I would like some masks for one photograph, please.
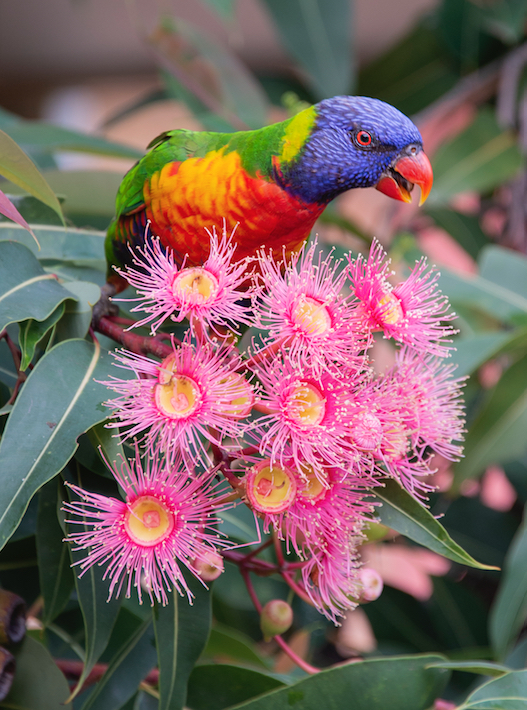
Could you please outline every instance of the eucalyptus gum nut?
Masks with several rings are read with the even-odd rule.
[[[26,631],[25,617],[26,613],[26,606],[24,600],[17,595],[6,590],[0,589],[0,644],[11,643],[17,643],[23,639]]]
[[[265,640],[268,641],[275,636],[286,632],[290,627],[293,620],[293,612],[291,606],[283,600],[275,599],[268,602],[263,608],[260,617],[260,626]]]
[[[16,667],[15,657],[6,649],[0,646],[0,701],[3,701],[10,691]]]

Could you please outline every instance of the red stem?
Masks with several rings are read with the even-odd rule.
[[[106,316],[101,318],[94,327],[96,331],[109,337],[129,350],[137,354],[151,354],[163,359],[173,353],[173,347],[165,344],[161,340],[160,336],[142,336],[126,330],[122,327],[112,318]]]
[[[319,672],[319,669],[311,665],[305,661],[293,651],[293,650],[284,640],[279,634],[273,637],[276,642],[289,657],[295,663],[307,673],[310,674],[315,674]],[[254,606],[260,615],[262,611],[262,606],[257,596],[251,581],[248,570],[241,568],[241,573]]]
[[[81,676],[84,665],[82,661],[78,660],[62,659],[55,659],[55,663],[68,680],[78,680]],[[86,680],[82,688],[87,688],[100,680],[108,668],[108,664],[96,663]],[[157,685],[159,681],[159,671],[156,667],[145,677],[144,682],[153,685]]]

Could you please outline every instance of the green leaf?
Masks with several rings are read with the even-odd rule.
[[[74,299],[73,295],[57,282],[53,275],[45,273],[42,267],[32,253],[24,246],[15,242],[0,242],[0,332],[10,323],[23,321],[30,318],[40,321],[45,320],[55,309],[58,305],[68,299]]]
[[[62,222],[58,215],[49,207],[31,195],[25,194],[11,194],[7,193],[8,197],[28,223],[33,224],[45,224],[62,226]]]
[[[454,489],[458,490],[462,481],[480,475],[488,465],[507,462],[522,456],[527,449],[527,441],[525,435],[527,428],[527,355],[513,365],[504,373],[466,435],[464,457],[455,467]]]
[[[308,76],[308,82],[318,100],[338,95],[350,93],[353,80],[353,66],[350,27],[350,4],[348,0],[287,0],[264,0],[275,22],[286,48],[297,61]]]
[[[284,683],[271,676],[260,673],[256,671],[236,666],[222,664],[220,665],[205,665],[197,666],[192,672],[189,679],[186,705],[193,710],[221,710],[277,688],[284,687]]]
[[[422,504],[418,502],[394,480],[387,480],[383,488],[376,488],[373,493],[383,506],[377,511],[382,524],[437,553],[442,555],[455,562],[479,569],[496,569],[498,568],[477,562],[451,538],[445,529]]]
[[[35,352],[37,346],[63,315],[65,310],[65,304],[60,304],[47,318],[42,321],[31,319],[21,322],[19,329],[19,343],[22,353],[20,368],[24,372],[33,359]]]
[[[251,74],[233,52],[229,51],[195,27],[178,19],[177,22],[165,21],[154,30],[149,39],[156,52],[161,56],[164,69],[172,74],[179,83],[198,100],[202,112],[211,112],[225,121],[234,129],[260,128],[267,123],[268,104],[263,90]]]
[[[473,692],[468,697],[465,702],[458,706],[457,710],[524,710],[527,706],[527,670],[513,671],[496,679],[491,680],[480,686]]]
[[[492,645],[496,657],[501,660],[505,659],[525,621],[527,614],[527,517],[524,517],[523,523],[518,530],[506,556],[503,573],[497,595],[494,601],[489,620],[489,632]]]
[[[439,149],[433,161],[434,177],[434,185],[427,204],[431,206],[447,203],[451,197],[461,192],[472,190],[480,192],[489,191],[514,176],[523,165],[523,158],[517,146],[516,137],[512,131],[502,132],[497,123],[493,112],[489,107],[481,110],[473,124],[447,144]]]
[[[93,283],[78,281],[76,282],[72,281],[65,284],[65,288],[76,296],[76,301],[67,302],[63,316],[56,326],[55,333],[55,337],[57,341],[65,340],[73,338],[85,338],[92,320],[92,311],[93,305],[100,299],[100,287]]]
[[[429,667],[435,662],[441,661],[445,658],[437,655],[417,655],[375,659],[355,662],[322,671],[290,686],[272,692],[238,706],[239,710],[299,710],[342,710],[347,707],[359,710],[427,710],[442,691],[450,675],[447,669]]]
[[[479,262],[479,266],[480,276],[506,290],[513,292],[525,300],[524,307],[527,302],[527,257],[524,255],[506,248],[495,245],[488,245],[483,249]]]
[[[427,214],[433,219],[436,224],[447,232],[475,259],[477,259],[481,249],[487,245],[489,241],[488,237],[483,231],[481,227],[477,216],[464,214],[451,209],[441,207],[431,208],[426,210]]]
[[[101,264],[101,268],[105,269],[104,245],[105,233],[97,230],[85,230],[70,228],[64,228],[46,225],[34,226],[33,230],[40,244],[40,251],[24,229],[7,223],[0,223],[0,240],[10,240],[22,243],[28,248],[41,260],[57,260],[66,261],[81,265]]]
[[[191,607],[185,597],[178,597],[175,591],[169,596],[169,603],[165,607],[157,605],[154,609],[154,624],[160,672],[159,689],[160,693],[159,710],[181,710],[185,704],[188,678],[197,660],[205,647],[211,624],[211,595],[198,580],[186,575],[187,582],[195,597]]]
[[[151,617],[130,632],[119,650],[113,657],[106,672],[86,702],[82,705],[82,710],[115,710],[122,707],[135,693],[139,684],[156,664],[157,656]]]
[[[0,446],[0,469],[4,472],[0,494],[0,545],[3,547],[16,528],[34,493],[64,467],[77,448],[77,438],[94,425],[106,418],[107,412],[102,403],[107,399],[107,389],[97,381],[107,380],[110,357],[102,353],[99,345],[80,340],[70,340],[55,346],[40,360],[29,376],[15,403],[6,425]]]
[[[207,4],[211,6],[223,19],[230,20],[234,19],[234,0],[206,0]]]
[[[516,320],[524,318],[527,311],[527,298],[509,288],[500,285],[479,275],[466,275],[462,276],[442,268],[439,284],[442,291],[448,296],[450,301],[455,308],[468,307],[491,316],[505,323],[514,324]]]
[[[88,431],[88,436],[92,444],[101,456],[102,453],[107,463],[111,465],[115,462],[119,463],[121,460],[126,458],[124,454],[124,449],[119,437],[115,435],[115,431],[107,428],[103,421]]]
[[[69,702],[75,698],[81,690],[85,680],[107,646],[110,636],[121,606],[121,600],[108,597],[109,581],[103,579],[105,569],[99,565],[92,565],[79,576],[75,575],[75,582],[78,599],[84,621],[85,637],[85,656],[83,670],[72,693],[69,698]],[[86,556],[85,551],[78,551],[73,547],[69,547],[73,564],[77,563]],[[75,532],[87,531],[88,527],[81,524],[75,524]]]
[[[440,97],[459,80],[443,44],[425,21],[418,24],[405,36],[385,53],[362,69],[359,76],[358,94],[377,97],[392,104],[408,115],[412,115],[424,109],[432,102]]]
[[[227,626],[221,625],[216,623],[212,629],[203,656],[207,658],[222,661],[226,659],[259,667],[259,668],[268,669],[268,663],[265,659],[258,651],[256,645],[252,639],[248,636]]]
[[[452,352],[452,362],[458,366],[455,372],[456,377],[461,377],[472,373],[489,359],[494,357],[499,353],[506,349],[507,345],[516,340],[516,333],[512,337],[510,332],[506,331],[493,331],[491,332],[476,333],[467,337],[456,339],[455,344],[455,351]]]
[[[24,146],[29,150],[48,154],[58,151],[75,151],[120,158],[130,158],[135,160],[141,157],[142,153],[134,148],[96,136],[90,135],[38,121],[20,121],[4,127],[5,132],[17,143]]]
[[[16,670],[12,687],[4,701],[0,702],[0,707],[9,710],[64,710],[64,704],[69,693],[67,681],[44,646],[27,635],[16,654]]]
[[[0,129],[0,174],[52,208],[60,217],[63,222],[62,208],[53,191],[35,165],[13,139],[5,132]]]
[[[43,486],[39,493],[39,501],[36,538],[39,569],[40,588],[44,601],[43,622],[46,626],[55,619],[64,608],[68,601],[74,588],[74,576],[71,568],[68,547],[63,541],[64,534],[57,515],[59,501],[58,496],[58,483],[55,479]]]
[[[462,671],[480,675],[500,677],[506,673],[509,673],[511,669],[505,666],[496,664],[491,662],[481,661],[446,661],[432,664],[428,667],[451,669],[450,670]]]

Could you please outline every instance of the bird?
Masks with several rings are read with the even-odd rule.
[[[375,98],[343,95],[323,100],[280,122],[254,130],[225,133],[169,129],[149,143],[146,153],[123,178],[116,199],[116,216],[108,228],[105,249],[108,264],[107,295],[118,293],[128,285],[121,269],[131,262],[133,249],[144,245],[146,240],[157,237],[164,248],[171,251],[176,262],[192,266],[203,264],[209,253],[209,241],[204,230],[221,223],[231,230],[237,225],[235,260],[253,256],[263,247],[282,259],[299,250],[310,234],[316,220],[331,200],[349,189],[373,187],[394,199],[410,202],[412,189],[416,183],[421,189],[421,204],[426,199],[432,186],[433,174],[419,131],[410,119],[393,106]]]

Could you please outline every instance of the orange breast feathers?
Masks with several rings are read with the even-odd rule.
[[[278,258],[284,245],[288,255],[299,248],[308,236],[315,221],[324,207],[318,204],[310,205],[289,194],[277,184],[259,177],[252,177],[243,168],[239,154],[234,151],[227,153],[222,150],[212,152],[201,158],[190,158],[182,162],[169,163],[145,182],[144,191],[147,218],[151,220],[151,233],[160,237],[163,245],[172,249],[182,257],[188,253],[188,264],[200,264],[208,257],[208,238],[204,228],[222,229],[224,218],[229,232],[238,223],[235,258],[239,260],[254,253],[261,245],[271,249]]]

